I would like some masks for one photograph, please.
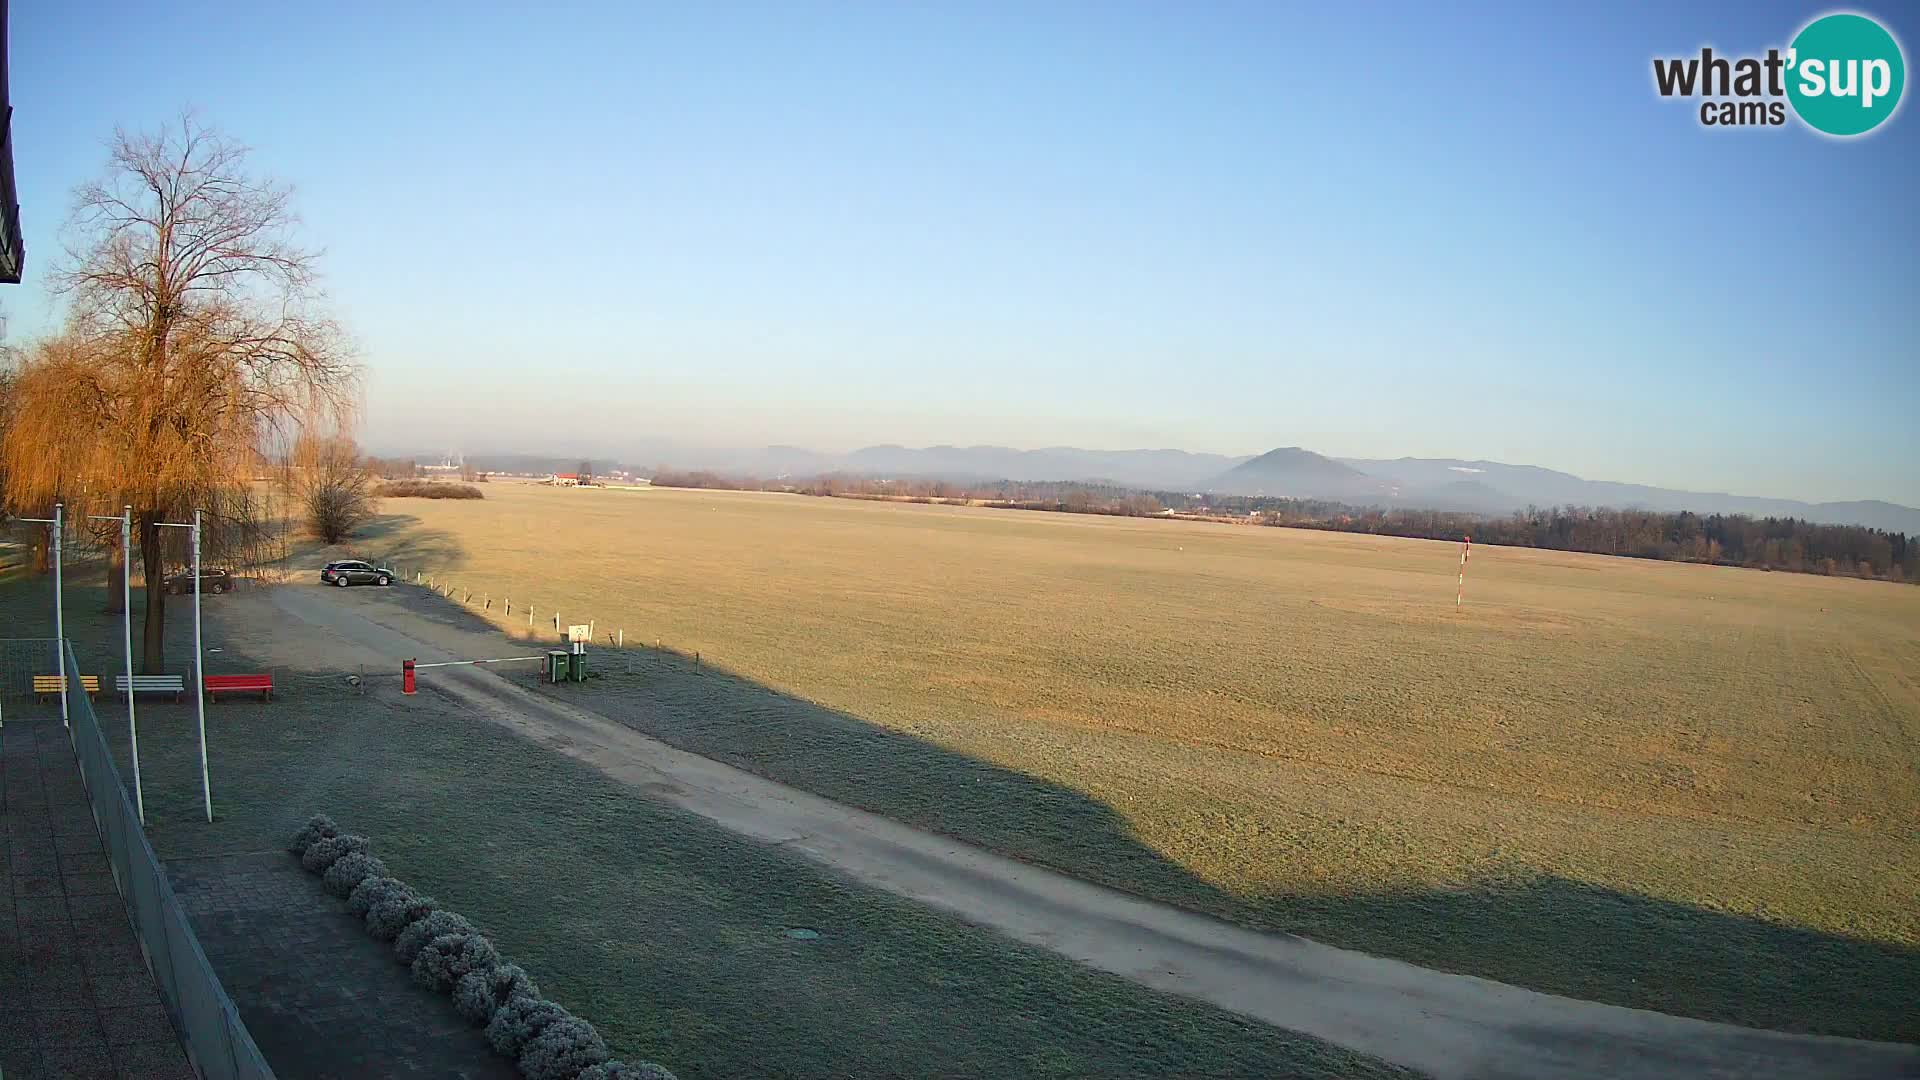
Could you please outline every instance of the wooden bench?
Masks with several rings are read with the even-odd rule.
[[[270,701],[273,687],[271,674],[208,675],[203,677],[202,685],[208,699],[217,702],[219,693],[246,692],[260,692],[264,701]]]
[[[67,690],[66,676],[57,675],[33,675],[33,690],[39,700],[43,701],[50,697],[63,696]],[[99,676],[95,675],[79,675],[77,677],[88,696],[98,695],[100,688]]]
[[[141,693],[159,693],[172,694],[177,702],[184,696],[184,677],[180,674],[137,674],[131,677],[131,691],[136,694]],[[129,692],[129,676],[122,674],[114,677],[115,690],[124,698]]]

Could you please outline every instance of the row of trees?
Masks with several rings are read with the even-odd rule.
[[[1166,507],[1160,496],[1120,486],[1065,482],[1019,482],[965,483],[923,478],[883,479],[835,473],[799,480],[765,480],[732,476],[704,470],[684,471],[656,469],[651,480],[654,486],[728,490],[766,490],[817,496],[976,504],[1004,508],[1120,516],[1146,516],[1163,513]]]
[[[1173,511],[1269,525],[1448,540],[1469,536],[1486,543],[1677,561],[1687,561],[1920,583],[1920,538],[1855,526],[1821,524],[1795,519],[1574,507],[1531,509],[1504,517],[1461,512],[1357,507],[1329,500],[1153,493],[1101,484],[998,482],[969,484],[918,478],[888,479],[832,474],[800,480],[762,481],[702,471],[683,472],[656,470],[653,482],[658,486],[782,491],[822,496],[962,502],[1006,508],[1107,515],[1150,516]]]
[[[1583,507],[1533,508],[1504,517],[1412,510],[1361,509],[1315,501],[1288,501],[1251,510],[1263,524],[1451,540],[1467,535],[1488,543],[1673,561],[1685,561],[1920,583],[1920,538],[1858,526],[1823,524],[1797,519]]]
[[[164,663],[165,569],[182,541],[162,524],[207,512],[206,546],[217,560],[246,550],[264,528],[254,481],[273,459],[295,450],[304,433],[316,449],[348,424],[358,399],[358,370],[349,341],[322,308],[315,286],[315,254],[296,245],[289,189],[248,170],[246,149],[187,116],[154,135],[116,132],[105,176],[76,190],[67,257],[53,281],[68,303],[63,327],[13,359],[0,403],[0,501],[12,512],[41,517],[59,500],[76,522],[132,506],[145,577],[144,671],[159,671]],[[116,550],[114,574],[128,572]]]
[[[392,458],[367,457],[367,466],[379,479],[391,481],[404,481],[433,475],[433,471],[420,467],[416,458]],[[464,464],[460,468],[459,478],[465,483],[485,483],[489,481],[489,473]]]

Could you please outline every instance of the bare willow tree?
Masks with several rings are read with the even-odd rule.
[[[309,531],[325,544],[334,545],[347,539],[374,515],[377,504],[372,466],[350,438],[306,434],[297,441],[285,472],[285,484],[298,506]]]
[[[342,424],[357,396],[357,370],[339,327],[316,308],[315,254],[296,245],[290,189],[249,172],[246,148],[188,116],[154,134],[116,132],[106,175],[77,189],[69,226],[68,258],[56,281],[70,303],[63,332],[35,347],[19,369],[11,424],[0,452],[7,464],[5,499],[13,506],[36,506],[64,498],[76,515],[134,509],[145,580],[144,671],[164,668],[165,570],[179,543],[160,523],[186,520],[197,507],[215,513],[213,538],[254,535],[258,524],[234,519],[255,505],[249,486],[264,470],[263,447],[284,444],[306,424]]]

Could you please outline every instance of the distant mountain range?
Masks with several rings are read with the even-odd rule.
[[[1793,517],[1822,523],[1859,525],[1891,531],[1920,535],[1920,510],[1876,499],[1812,503],[1798,500],[1692,491],[1588,479],[1540,467],[1477,460],[1401,458],[1392,460],[1340,459],[1341,463],[1393,485],[1389,497],[1394,504],[1500,513],[1534,506],[1574,505],[1703,513],[1734,513],[1757,517]]]
[[[1340,500],[1357,504],[1501,514],[1531,506],[1581,506],[1791,517],[1831,524],[1853,524],[1920,536],[1920,509],[1877,500],[1813,503],[1796,500],[1688,491],[1588,479],[1540,467],[1478,460],[1416,458],[1380,459],[1332,458],[1298,447],[1279,448],[1251,458],[1166,449],[1105,451],[1066,447],[1020,450],[997,446],[871,446],[845,454],[828,454],[788,445],[720,451],[659,445],[627,457],[629,462],[715,470],[763,478],[842,472],[874,476],[915,476],[963,482],[1007,481],[1074,481],[1153,490]],[[469,455],[469,463],[496,468],[510,455]],[[571,469],[579,458],[555,459],[555,467]]]

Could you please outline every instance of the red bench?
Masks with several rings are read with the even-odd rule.
[[[217,701],[219,693],[246,692],[260,692],[264,701],[270,701],[273,687],[271,674],[240,674],[236,675],[207,675],[201,680],[207,699]]]

